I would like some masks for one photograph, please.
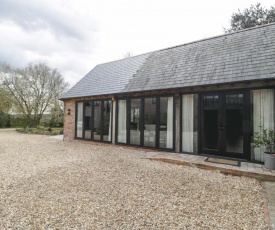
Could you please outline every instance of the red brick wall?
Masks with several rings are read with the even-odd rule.
[[[68,100],[64,101],[64,140],[69,140],[69,141],[74,139],[75,129],[75,101],[73,98],[72,100]],[[70,115],[68,115],[68,109],[70,109]]]

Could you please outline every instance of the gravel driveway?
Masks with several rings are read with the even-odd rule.
[[[254,179],[226,176],[213,171],[207,171],[198,169],[142,159],[145,152],[106,145],[94,145],[87,142],[65,142],[44,136],[20,134],[13,131],[0,131],[0,229],[148,229],[269,229],[264,221],[264,194],[261,184]]]

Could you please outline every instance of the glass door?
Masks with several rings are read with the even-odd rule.
[[[222,127],[224,140],[223,145],[224,151],[224,155],[231,156],[240,157],[238,158],[243,158],[244,150],[244,120],[245,122],[244,115],[244,93],[233,93],[231,94],[225,94],[224,97],[225,102],[224,105],[224,111],[223,122]]]
[[[232,92],[228,93],[203,94],[201,98],[201,109],[202,113],[201,122],[201,148],[203,153],[207,154],[238,158],[245,158],[249,155],[248,138],[249,138],[248,125],[249,124],[246,107],[247,103],[247,93],[243,92]]]
[[[221,145],[220,147],[221,139],[221,130],[220,126],[221,114],[221,95],[217,94],[208,94],[202,96],[202,130],[202,147],[203,153],[208,154],[213,154],[220,155],[221,153]]]

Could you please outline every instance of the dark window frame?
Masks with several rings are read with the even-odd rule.
[[[74,139],[77,139],[91,141],[108,143],[112,143],[113,137],[112,133],[113,127],[111,124],[111,132],[110,134],[111,136],[111,140],[109,141],[104,141],[103,139],[104,119],[104,102],[106,101],[110,101],[111,103],[110,114],[111,112],[111,118],[110,122],[113,123],[113,102],[111,98],[106,98],[108,99],[102,99],[86,100],[76,101],[75,104],[75,130]],[[101,106],[100,110],[101,114],[101,131],[100,140],[94,140],[94,131],[93,133],[94,125],[94,102],[96,101],[100,101]],[[91,118],[90,116],[91,122],[91,139],[85,139],[84,131],[85,119],[85,102],[89,102],[91,105]],[[77,125],[78,107],[78,103],[83,103],[83,115],[82,134],[82,138],[77,137]]]
[[[175,95],[171,94],[166,94],[162,95],[151,95],[147,96],[129,97],[125,97],[119,98],[117,99],[116,108],[116,122],[115,139],[115,143],[121,145],[133,146],[138,147],[151,149],[158,149],[168,151],[174,151],[175,149],[175,109],[176,111],[175,104]],[[173,147],[171,148],[160,148],[159,145],[159,127],[160,117],[159,119],[160,113],[160,98],[162,97],[172,97],[173,99]],[[155,146],[153,147],[144,145],[144,121],[145,99],[147,98],[152,98],[152,101],[156,102],[156,132],[155,139],[156,137]],[[130,115],[131,105],[131,99],[140,99],[141,101],[140,118],[140,145],[130,144],[130,119],[131,113]],[[118,101],[121,100],[126,100],[126,119],[127,117],[126,126],[126,132],[127,134],[126,139],[126,143],[122,143],[117,141],[118,133],[118,115],[119,105]],[[157,100],[153,100],[154,98]]]

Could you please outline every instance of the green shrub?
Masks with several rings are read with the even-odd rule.
[[[30,127],[22,128],[17,128],[16,131],[24,133],[38,134],[45,135],[59,135],[63,134],[63,130],[59,128],[55,128],[47,127],[38,126],[37,128],[28,128]]]
[[[0,112],[0,128],[7,128],[11,127],[11,116],[9,114],[2,112]]]
[[[275,130],[269,130],[262,128],[264,127],[259,126],[260,128],[260,132],[255,132],[253,136],[253,147],[256,148],[263,146],[265,146],[266,147],[268,152],[273,153],[275,153]]]

